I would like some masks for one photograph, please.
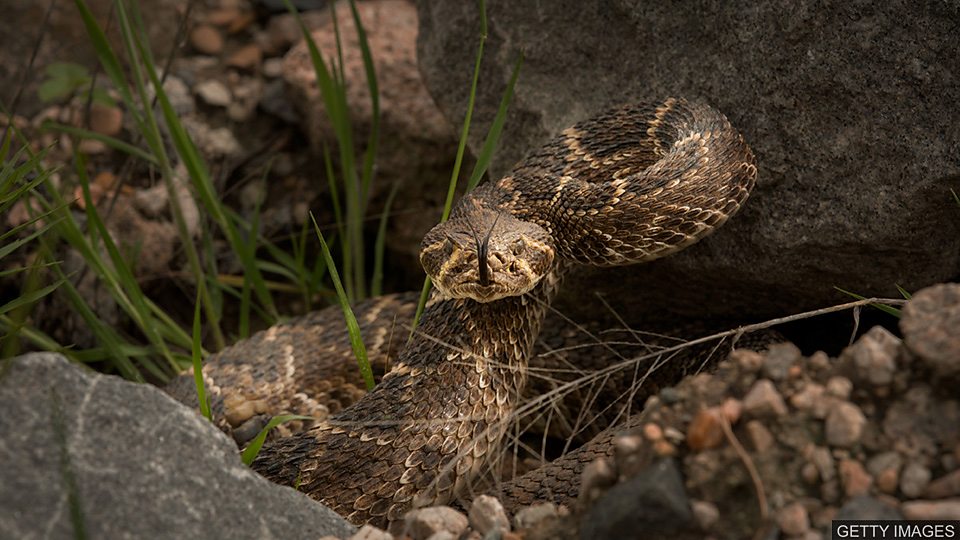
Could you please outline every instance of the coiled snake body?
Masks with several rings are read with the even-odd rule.
[[[569,128],[517,165],[508,176],[466,194],[447,221],[436,226],[422,240],[421,261],[436,288],[417,331],[378,386],[355,403],[305,431],[267,443],[252,466],[269,479],[296,487],[357,523],[387,524],[415,505],[445,503],[468,490],[483,467],[497,456],[508,422],[526,384],[528,359],[552,298],[566,269],[576,264],[607,266],[646,262],[680,250],[710,233],[739,209],[755,183],[756,169],[752,152],[722,114],[707,106],[671,98],[657,105],[621,106]],[[218,369],[255,386],[249,373],[232,366],[229,353],[208,363],[204,373],[213,380]],[[309,403],[313,397],[301,393],[294,401]],[[223,375],[216,390],[227,394]],[[407,333],[397,329],[399,343]]]

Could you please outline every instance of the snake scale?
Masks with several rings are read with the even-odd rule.
[[[385,527],[414,506],[445,503],[479,489],[475,483],[499,455],[502,443],[527,384],[531,354],[563,274],[575,264],[610,266],[647,262],[673,253],[705,237],[738,211],[755,183],[757,171],[752,151],[723,115],[707,105],[671,98],[660,103],[619,106],[572,126],[529,155],[500,180],[479,186],[459,202],[448,220],[430,230],[421,244],[421,261],[435,288],[416,333],[406,342],[412,303],[408,297],[385,297],[357,307],[361,330],[384,377],[369,394],[356,387],[355,365],[345,360],[320,370],[323,355],[343,355],[344,327],[340,313],[328,309],[267,330],[210,358],[203,369],[221,428],[255,434],[265,416],[283,411],[314,415],[327,420],[288,427],[292,434],[267,442],[252,466],[274,482],[294,486],[353,521]],[[535,496],[548,483],[552,492],[575,493],[577,480],[569,470],[559,479],[542,470],[503,489],[507,497]],[[188,375],[176,379],[167,390],[183,401],[196,403]],[[595,442],[583,454],[565,459],[582,461],[598,452]]]

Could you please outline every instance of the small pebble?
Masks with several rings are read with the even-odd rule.
[[[910,462],[904,468],[900,477],[900,489],[903,494],[910,498],[916,498],[921,496],[927,488],[932,476],[931,471],[923,465],[917,462]]]
[[[768,429],[759,420],[752,420],[747,423],[745,427],[750,444],[757,453],[766,453],[775,443],[775,439]]]
[[[787,407],[782,397],[772,382],[765,379],[756,382],[743,399],[743,411],[752,417],[775,416],[782,416],[788,412]]]
[[[827,414],[825,425],[825,436],[828,444],[835,447],[848,448],[860,443],[867,420],[859,407],[849,402],[840,402]]]
[[[283,72],[283,60],[280,58],[269,58],[264,60],[262,66],[262,74],[268,78],[277,78],[281,76]]]
[[[645,438],[650,441],[656,441],[662,439],[664,435],[661,427],[655,423],[646,423],[643,427],[643,433]]]
[[[797,392],[790,397],[789,401],[792,406],[799,410],[805,411],[814,409],[823,402],[823,397],[825,389],[822,385],[812,382],[808,382]],[[813,416],[817,417],[816,412]]]
[[[494,531],[505,532],[510,530],[510,523],[505,511],[500,501],[496,498],[489,495],[482,495],[474,499],[468,514],[469,525],[475,530],[485,536],[489,533]]]
[[[901,506],[901,511],[906,519],[919,520],[956,520],[960,519],[960,498],[935,501],[929,501],[921,500],[904,502]]]
[[[897,507],[874,497],[866,496],[856,497],[845,503],[831,519],[844,520],[892,520],[903,519],[903,515],[900,512]]]
[[[614,456],[618,463],[623,459],[625,459],[631,456],[641,450],[643,446],[643,439],[637,435],[623,435],[614,438],[613,442],[614,450]]]
[[[393,540],[393,536],[387,532],[368,524],[360,528],[355,534],[350,537],[350,540]]]
[[[894,451],[887,451],[875,455],[867,461],[867,468],[870,473],[874,475],[879,475],[882,471],[890,469],[895,469],[898,473],[903,464],[902,458],[898,452]]]
[[[514,516],[514,527],[519,530],[532,528],[547,519],[555,518],[559,515],[557,506],[553,503],[545,502],[522,508]]]
[[[848,399],[852,391],[853,385],[849,379],[840,376],[836,376],[829,379],[826,385],[826,389],[827,393],[838,398],[844,399]]]
[[[205,102],[211,105],[225,107],[231,103],[232,97],[228,88],[223,84],[216,80],[208,80],[197,84],[194,88],[194,92]]]
[[[895,493],[899,482],[899,475],[897,469],[886,469],[876,475],[876,483],[877,487],[882,493],[891,494]]]
[[[719,409],[715,407],[714,408],[704,409],[698,412],[691,422],[688,428],[686,441],[688,446],[695,451],[701,451],[720,446],[724,439],[724,431],[722,425],[721,413]]]
[[[817,483],[820,478],[819,472],[816,466],[812,463],[805,463],[801,469],[801,476],[805,482],[812,485]]]
[[[718,522],[720,515],[719,510],[715,504],[707,501],[693,500],[691,503],[691,508],[695,520],[702,531],[709,531]]]
[[[89,126],[92,131],[109,136],[115,136],[119,134],[123,126],[123,112],[120,108],[93,102],[90,108]]]
[[[185,82],[177,77],[170,75],[164,82],[162,86],[166,93],[172,107],[178,115],[185,115],[193,113],[195,109],[195,102],[194,98]],[[152,94],[152,86],[151,88],[151,96]]]
[[[859,379],[877,386],[881,386],[890,384],[896,371],[896,358],[900,345],[900,339],[881,326],[874,326],[863,335],[850,347],[844,351],[843,357],[851,357]]]
[[[677,451],[676,447],[671,443],[665,440],[660,440],[655,442],[653,448],[656,455],[662,457],[668,457],[676,455]]]
[[[764,376],[775,381],[780,381],[786,379],[789,375],[790,368],[802,357],[801,352],[793,343],[787,342],[772,344],[764,357],[763,372]]]
[[[617,478],[616,470],[609,459],[601,458],[591,462],[584,467],[581,478],[581,486],[579,498],[585,501],[592,501],[598,496],[607,488],[611,486],[616,482]]]
[[[960,336],[956,331],[960,324],[960,284],[952,283],[946,283],[930,286],[917,292],[903,309],[900,325],[907,347],[925,364],[946,380],[950,377],[960,374]]]
[[[960,468],[938,478],[929,483],[925,491],[924,496],[931,498],[944,498],[960,496]]]
[[[800,502],[795,502],[781,509],[777,513],[777,522],[783,532],[789,535],[795,536],[804,534],[809,530],[810,526],[809,516],[805,507]]]
[[[192,30],[189,37],[192,47],[199,52],[208,55],[217,55],[222,51],[224,44],[224,39],[218,30],[208,25],[199,25]]]
[[[468,517],[448,506],[437,506],[412,510],[407,513],[404,519],[404,534],[411,536],[412,540],[424,540],[440,531],[446,531],[458,537],[468,526]]]
[[[755,351],[747,349],[735,349],[730,355],[730,360],[738,364],[746,373],[754,373],[760,370],[764,364],[764,356]]]
[[[644,441],[642,437],[638,435],[624,435],[615,438],[613,442],[614,448],[614,457],[620,477],[628,477],[640,471],[645,465],[643,462],[645,457],[642,451],[644,445]]]
[[[846,497],[849,498],[868,494],[873,484],[873,479],[860,462],[850,459],[844,459],[839,464],[838,469]]]
[[[831,480],[825,481],[820,485],[820,496],[823,501],[827,503],[838,503],[841,499],[841,490],[839,481],[836,478]]]
[[[255,44],[249,44],[242,47],[233,53],[227,58],[226,63],[228,66],[249,71],[254,71],[259,67],[263,56],[261,49]]]
[[[836,470],[833,458],[830,453],[829,449],[822,447],[815,447],[810,454],[808,459],[813,463],[817,470],[820,479],[825,482],[836,478]]]
[[[737,424],[743,412],[743,406],[741,401],[733,398],[726,398],[720,407],[720,411],[727,421],[731,426]]]
[[[682,443],[685,439],[685,435],[678,429],[671,426],[665,427],[664,434],[665,438],[669,441],[676,444]]]
[[[884,493],[890,494],[895,493],[899,484],[899,475],[902,464],[902,459],[898,453],[893,451],[889,451],[873,456],[867,463],[867,469],[871,475],[875,478],[878,490]]]
[[[211,11],[207,14],[206,21],[210,24],[216,26],[227,26],[240,17],[241,13],[237,8],[224,8]]]
[[[810,356],[807,362],[809,366],[813,369],[818,370],[823,370],[831,366],[831,362],[829,356],[823,351],[817,351],[812,355]]]

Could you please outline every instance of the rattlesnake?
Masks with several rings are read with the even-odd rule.
[[[306,430],[267,443],[252,466],[264,476],[306,492],[356,523],[389,524],[413,506],[445,503],[476,488],[472,483],[499,453],[502,439],[528,379],[528,359],[564,271],[576,264],[607,266],[646,262],[680,250],[712,232],[741,207],[754,184],[757,172],[752,152],[722,114],[705,105],[672,98],[658,104],[621,106],[574,125],[520,162],[507,176],[469,192],[455,208],[449,220],[434,227],[422,241],[421,262],[436,287],[417,330],[406,346],[406,324],[412,308],[408,297],[386,297],[359,307],[361,331],[379,344],[378,366],[396,354],[396,360],[377,387],[363,396],[346,371],[357,368],[341,361],[332,373],[317,368],[327,335],[329,352],[343,351],[343,319],[330,309],[268,330],[209,359],[203,371],[223,428],[250,432],[261,425],[254,420],[283,410],[331,416]],[[188,375],[172,383],[170,392],[186,401],[195,400]],[[531,492],[529,481],[507,493]],[[337,411],[341,403],[354,403]]]

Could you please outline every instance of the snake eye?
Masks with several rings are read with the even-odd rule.
[[[515,255],[519,255],[523,251],[525,247],[525,242],[521,239],[517,239],[519,240],[514,241],[511,247],[511,252]]]

